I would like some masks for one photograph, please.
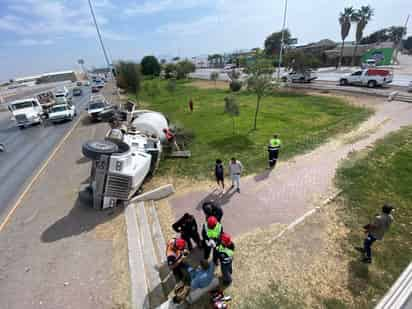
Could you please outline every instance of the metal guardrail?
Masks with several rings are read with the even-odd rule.
[[[412,309],[412,263],[407,267],[389,291],[379,303],[374,309]]]

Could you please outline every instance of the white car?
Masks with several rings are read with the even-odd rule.
[[[12,102],[7,105],[9,109],[12,114],[17,126],[21,129],[29,125],[42,123],[42,119],[41,117],[43,114],[43,109],[38,99],[31,98],[29,99],[17,100]]]
[[[104,96],[100,95],[96,95],[91,97],[87,110],[89,116],[92,121],[101,120],[101,116],[102,112],[109,110],[107,109],[112,109],[112,105],[108,103],[104,97]]]
[[[63,89],[58,89],[55,93],[55,102],[58,104],[66,104],[71,102],[72,101],[72,97],[69,91],[66,87],[61,88]]]
[[[54,105],[50,110],[48,114],[48,117],[51,122],[55,123],[64,121],[69,120],[71,121],[77,114],[75,106],[71,104],[57,104],[59,105]]]
[[[301,83],[309,83],[317,78],[316,74],[313,71],[309,70],[308,71],[302,72],[297,72],[293,71],[282,76],[282,81],[284,82]]]

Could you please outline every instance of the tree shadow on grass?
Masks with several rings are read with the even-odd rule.
[[[209,143],[209,146],[217,149],[222,153],[232,153],[237,152],[237,153],[245,150],[249,148],[254,144],[252,140],[246,135],[235,135],[227,137],[226,137],[222,139],[214,140]]]
[[[113,219],[123,212],[123,207],[120,207],[103,211],[94,209],[89,205],[87,205],[78,198],[73,207],[68,214],[51,225],[42,233],[41,238],[42,241],[47,243],[57,241],[69,237],[75,236],[92,230],[97,226],[108,221]]]

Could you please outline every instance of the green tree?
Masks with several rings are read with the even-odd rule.
[[[167,65],[166,63],[165,70],[165,78],[168,79],[169,79],[176,75],[176,65],[172,63],[168,63]]]
[[[235,96],[228,96],[224,98],[225,105],[224,110],[225,113],[231,116],[232,120],[233,128],[233,136],[235,133],[235,117],[238,117],[240,114],[240,110],[238,102]]]
[[[156,97],[160,90],[160,86],[159,85],[158,80],[151,80],[153,81],[148,81],[144,82],[143,87],[144,92],[152,98],[152,99]]]
[[[154,56],[146,56],[142,59],[141,64],[142,74],[146,76],[159,76],[161,69],[161,67],[156,57]]]
[[[350,31],[351,25],[353,18],[354,11],[353,7],[348,7],[344,9],[344,11],[340,13],[339,21],[341,29],[341,34],[342,42],[340,55],[338,65],[340,67],[342,63],[343,52],[344,48],[345,41]]]
[[[279,53],[280,52],[282,36],[282,31],[278,31],[280,32],[275,32],[270,35],[265,39],[264,46],[265,54],[269,56],[273,56]],[[284,31],[284,47],[286,47],[290,45],[291,35],[290,31],[286,28]]]
[[[374,15],[374,11],[369,5],[367,6],[363,6],[352,15],[352,19],[357,23],[356,32],[356,39],[355,46],[352,58],[352,65],[354,66],[355,64],[356,54],[358,47],[359,43],[361,40],[363,36],[363,32],[365,28]]]
[[[399,64],[398,56],[399,50],[400,50],[403,37],[406,35],[406,28],[401,26],[393,26],[389,28],[388,33],[389,39],[394,43],[393,62],[395,64]]]
[[[210,80],[213,81],[214,81],[215,87],[216,89],[216,84],[219,77],[219,72],[215,71],[213,72],[211,72],[210,76]]]
[[[260,107],[260,103],[262,98],[273,90],[273,83],[272,76],[274,68],[273,67],[270,60],[265,59],[261,58],[257,58],[254,64],[247,67],[247,72],[249,76],[247,80],[247,89],[255,94],[257,99],[254,119],[253,130],[257,130],[257,119]]]
[[[141,83],[141,76],[140,65],[134,62],[130,61],[121,61],[116,65],[118,74],[117,83],[118,87],[126,90],[131,93],[134,93],[137,100],[140,91]]]
[[[412,51],[412,36],[409,36],[407,39],[403,40],[403,46],[406,50],[411,51]]]
[[[385,28],[378,30],[363,38],[362,39],[360,42],[360,44],[372,44],[376,43],[383,42],[390,40],[389,35],[389,28]]]
[[[289,52],[285,55],[284,62],[285,67],[289,70],[292,70],[301,73],[307,72],[310,69],[316,69],[319,67],[320,63],[319,59],[318,59],[314,56],[310,54],[307,54],[301,51],[295,51],[293,52]]]
[[[194,64],[188,60],[182,60],[176,64],[176,71],[177,79],[185,79],[189,73],[191,73],[195,71],[195,69],[196,69]]]

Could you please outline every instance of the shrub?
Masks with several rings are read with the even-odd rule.
[[[231,91],[236,92],[241,90],[242,86],[242,85],[241,81],[237,80],[234,80],[230,82],[230,87]]]

